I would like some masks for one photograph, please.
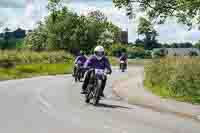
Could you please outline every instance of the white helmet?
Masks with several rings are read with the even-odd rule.
[[[100,60],[104,57],[104,50],[103,46],[99,46],[101,45],[97,46],[94,50],[94,53],[97,59]]]

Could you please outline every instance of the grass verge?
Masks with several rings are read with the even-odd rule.
[[[170,93],[167,88],[163,85],[162,86],[158,85],[154,85],[154,86],[150,83],[148,81],[144,81],[144,85],[146,89],[150,91],[154,94],[163,98],[172,99],[182,102],[186,102],[194,104],[198,104],[199,106],[200,102],[200,96],[189,96],[191,95],[183,96],[177,96]]]
[[[0,80],[9,80],[14,79],[29,78],[37,76],[55,75],[60,74],[68,74],[72,72],[72,63],[70,62],[71,63],[61,64],[32,64],[18,65],[14,68],[0,68]]]

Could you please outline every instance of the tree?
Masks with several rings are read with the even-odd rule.
[[[57,11],[61,8],[61,4],[62,0],[48,0],[48,7],[47,5],[48,10],[52,13],[51,17],[53,22],[55,22],[56,18],[57,20],[57,16],[56,11]]]
[[[31,50],[41,51],[47,49],[47,31],[46,33],[44,24],[40,23],[39,24],[38,28],[33,31],[26,36],[24,43],[25,43],[24,45],[28,48],[33,49]]]
[[[158,35],[157,31],[156,31],[151,23],[151,22],[146,19],[142,17],[140,17],[139,22],[139,23],[138,27],[137,32],[139,35],[143,35],[145,36],[144,43],[144,48],[147,49],[152,49],[157,47],[159,46],[155,46],[158,44],[156,40],[156,36],[158,36]]]
[[[163,48],[153,51],[153,54],[152,54],[154,58],[158,57],[159,58],[165,57],[167,55],[167,51]]]
[[[107,18],[104,13],[103,13],[99,10],[95,10],[97,11],[93,11],[88,14],[88,16],[96,19],[99,21],[107,21]]]
[[[165,48],[171,48],[171,45],[170,45],[166,43],[162,44],[162,47]]]
[[[195,48],[196,48],[200,49],[200,41],[195,44]]]
[[[169,17],[176,17],[178,21],[183,23],[186,24],[191,27],[192,25],[193,24],[197,22],[198,23],[200,22],[200,18],[199,14],[200,8],[200,1],[198,0],[113,0],[114,3],[116,7],[120,8],[124,8],[124,6],[127,10],[127,15],[132,16],[136,15],[138,11],[138,10],[133,10],[133,8],[138,7],[138,9],[143,12],[151,19],[155,19],[159,20],[156,22],[162,23]]]
[[[185,48],[192,48],[193,46],[193,44],[189,42],[184,42],[186,43],[182,43],[182,47]]]
[[[178,43],[172,43],[171,46],[173,48],[178,48],[178,46],[179,48]]]
[[[104,46],[105,48],[109,48],[112,44],[114,41],[114,34],[111,32],[107,30],[106,30],[102,33],[101,34],[98,40],[98,44]]]
[[[189,42],[186,42],[182,43],[172,43],[170,47],[175,48],[192,48],[193,46],[193,44]]]
[[[144,48],[144,41],[139,39],[138,37],[135,41],[135,45],[136,47],[140,47]]]
[[[102,14],[98,11],[94,13],[92,13],[92,16],[79,16],[75,13],[67,9],[67,7],[58,6],[60,1],[62,0],[57,1],[50,2],[50,8],[51,6],[49,14],[45,19],[45,21],[41,24],[39,24],[37,28],[31,33],[27,36],[25,43],[33,49],[35,50],[58,49],[63,49],[70,52],[75,53],[81,49],[87,53],[89,53],[94,47],[100,43],[104,45],[109,47],[110,46],[110,42],[109,41],[117,42],[116,36],[118,36],[119,31],[120,31],[118,27],[113,24],[106,19],[102,19],[105,17],[100,17]],[[104,32],[108,30],[108,33]]]
[[[5,44],[4,44],[2,49],[8,48],[9,46],[8,47],[9,43],[9,38],[10,40],[11,36],[9,33],[10,30],[7,26],[4,30],[5,34],[4,32],[4,36]]]
[[[189,52],[189,56],[192,56],[190,57],[194,56],[198,56],[198,53],[195,51],[191,51]]]
[[[121,29],[119,27],[108,21],[105,21],[104,23],[105,29],[112,33],[113,39],[113,43],[119,43],[120,39],[119,41],[119,37],[121,33]]]
[[[105,45],[103,46],[109,47],[108,45],[112,44],[113,43],[117,43],[119,42],[120,28],[115,25],[107,20],[107,16],[106,18],[105,14],[98,10],[95,11],[93,11],[88,14],[88,16],[92,18],[93,19],[95,19],[95,21],[93,20],[95,23],[99,23],[101,26],[100,28],[99,26],[100,32],[99,30],[100,34],[98,41],[98,44]]]
[[[109,55],[120,57],[120,56],[122,52],[126,52],[127,51],[127,47],[124,45],[122,45],[118,43],[116,44],[111,45],[111,47],[107,50],[109,51],[107,51]]]

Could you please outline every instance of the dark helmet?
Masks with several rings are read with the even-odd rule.
[[[127,53],[123,52],[122,51],[121,56],[125,56],[126,54]]]

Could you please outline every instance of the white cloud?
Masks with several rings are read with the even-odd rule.
[[[14,28],[21,27],[27,29],[33,28],[37,22],[41,20],[47,13],[46,7],[47,3],[47,0],[19,0],[20,5],[24,5],[19,8],[12,5],[17,5],[14,3],[17,3],[16,0],[11,0],[11,1],[7,3],[7,5],[8,3],[10,8],[0,8],[0,13],[1,17],[0,22],[1,20],[4,22],[4,26],[6,27],[10,27],[12,29],[16,29]],[[1,4],[2,2],[2,1],[0,2]]]

